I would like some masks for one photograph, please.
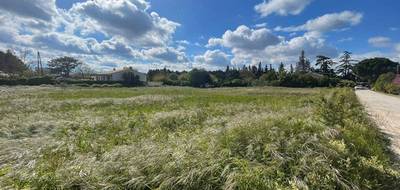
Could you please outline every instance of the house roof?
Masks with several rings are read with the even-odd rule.
[[[144,73],[138,72],[137,70],[130,68],[122,68],[124,69],[115,70],[103,73],[102,75],[110,75],[123,72],[130,71],[135,72],[137,74],[146,74]]]

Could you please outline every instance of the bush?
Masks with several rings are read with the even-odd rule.
[[[356,83],[354,81],[348,80],[340,80],[340,81],[337,86],[340,87],[348,87],[352,88],[356,86]]]
[[[400,86],[397,85],[393,83],[394,78],[395,80],[396,75],[393,73],[387,73],[379,76],[373,87],[374,90],[391,94],[400,94]]]
[[[194,87],[205,87],[212,82],[211,79],[211,78],[208,72],[204,70],[193,69],[189,74],[189,81],[191,86]]]
[[[393,83],[389,83],[385,85],[384,88],[386,93],[398,95],[400,94],[400,86]]]
[[[19,85],[51,85],[56,84],[56,82],[53,77],[45,76],[43,77],[26,78],[12,79],[0,79],[0,85],[14,86]]]

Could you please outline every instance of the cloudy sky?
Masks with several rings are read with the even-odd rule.
[[[152,68],[161,68],[165,67],[176,70],[189,69],[195,67],[210,69],[224,68],[228,65],[238,66],[259,63],[278,65],[282,61],[285,65],[295,64],[300,51],[304,49],[311,60],[317,55],[322,54],[335,58],[344,50],[352,51],[357,59],[369,57],[384,56],[400,61],[400,11],[400,1],[388,0],[338,0],[332,1],[318,0],[170,0],[6,0],[0,0],[0,50],[12,49],[17,55],[27,54],[27,61],[34,61],[36,52],[40,51],[44,60],[66,55],[76,57],[100,71],[131,65],[144,72]]]

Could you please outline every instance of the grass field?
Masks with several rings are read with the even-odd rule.
[[[225,189],[395,189],[400,187],[400,172],[387,149],[388,143],[371,122],[350,89],[299,89],[277,88],[236,88],[214,89],[171,88],[87,88],[23,87],[0,87],[0,189]]]

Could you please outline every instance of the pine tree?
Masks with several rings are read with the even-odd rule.
[[[316,66],[320,66],[319,73],[326,75],[329,75],[331,72],[331,67],[334,63],[331,59],[331,58],[321,55],[318,55],[317,58],[316,62]]]
[[[247,71],[247,67],[248,66],[244,65],[243,64],[242,71]]]
[[[290,73],[293,74],[294,73],[294,69],[292,64],[290,64]]]
[[[340,58],[340,62],[339,60],[340,65],[338,67],[338,72],[343,78],[348,79],[352,79],[353,77],[352,68],[353,70],[353,63],[357,61],[350,58],[352,53],[347,51],[344,51],[342,56]]]
[[[286,71],[283,63],[282,62],[279,66],[278,72],[278,76],[279,80],[283,80],[286,76]]]
[[[303,49],[299,58],[299,61],[296,66],[296,72],[309,72],[311,68],[309,60],[305,57],[305,53]]]
[[[257,75],[258,77],[262,75],[263,71],[262,64],[261,61],[258,66]]]

